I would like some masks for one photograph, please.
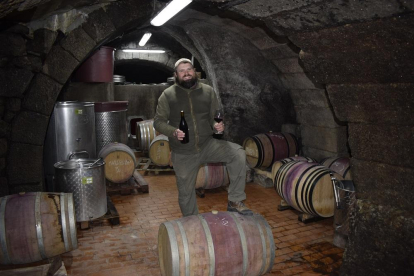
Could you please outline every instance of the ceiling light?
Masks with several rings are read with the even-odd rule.
[[[130,49],[124,49],[121,51],[126,52],[130,52],[145,53],[165,53],[165,50],[146,50]]]
[[[151,24],[155,26],[161,26],[189,4],[193,1],[191,0],[172,0],[153,20],[152,18]]]
[[[150,32],[146,32],[141,39],[139,43],[139,46],[145,46],[145,45],[151,36],[152,34]]]

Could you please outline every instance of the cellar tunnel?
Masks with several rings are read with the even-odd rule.
[[[152,27],[149,22],[169,1],[76,1],[69,4],[65,1],[19,1],[0,3],[0,116],[0,197],[20,192],[45,191],[43,167],[44,142],[54,105],[59,100],[132,100],[127,90],[153,91],[151,98],[142,104],[130,102],[130,110],[149,119],[154,115],[157,98],[167,85],[167,79],[172,76],[175,61],[182,57],[193,58],[202,79],[213,87],[226,113],[226,139],[241,144],[246,137],[271,131],[293,133],[299,140],[303,155],[320,160],[334,156],[350,157],[352,174],[356,190],[357,206],[350,228],[349,243],[344,253],[341,275],[410,275],[414,270],[414,217],[412,211],[414,164],[413,92],[414,64],[412,53],[414,49],[414,5],[409,1],[384,0],[378,1],[266,1],[262,0],[236,1],[196,0],[187,8],[161,27]],[[125,76],[127,84],[101,83],[93,85],[76,81],[74,77],[77,70],[89,57],[103,46],[114,48],[114,74]],[[146,30],[154,33],[145,48],[167,50],[162,55],[121,53],[122,49],[137,48],[137,41]]]

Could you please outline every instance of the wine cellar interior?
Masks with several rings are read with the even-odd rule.
[[[236,261],[240,252],[222,256],[230,265],[223,266],[216,260],[215,275],[388,275],[414,275],[414,164],[414,1],[390,0],[351,1],[337,0],[275,1],[257,0],[195,0],[160,27],[152,25],[151,20],[174,1],[167,0],[38,0],[5,0],[0,5],[0,275],[177,275],[208,275],[214,265],[210,263],[199,273],[193,262],[177,264],[166,258],[171,237],[190,224],[174,224],[181,218],[174,170],[168,154],[160,158],[160,149],[168,144],[168,137],[159,134],[152,127],[159,96],[174,83],[174,63],[181,58],[191,59],[200,81],[213,87],[225,113],[223,139],[242,145],[247,154],[246,203],[259,216],[243,220],[226,214],[228,176],[224,164],[208,164],[200,170],[196,185],[198,206],[206,221],[222,216],[227,220],[241,221],[233,230],[255,238],[260,234],[264,249],[263,258]],[[306,176],[311,167],[318,169],[318,186],[299,195],[285,185],[284,180],[292,168]],[[59,203],[59,220],[41,218],[44,230],[40,230],[39,214]],[[92,160],[79,166],[86,174],[78,180],[78,169],[68,157]],[[115,167],[120,164],[112,152],[123,153],[125,175],[120,176]],[[57,185],[68,180],[81,181],[86,190]],[[18,236],[12,238],[11,221],[17,221]],[[145,46],[140,46],[139,41],[147,32],[152,34]],[[217,187],[208,187],[209,176],[221,182]],[[187,238],[197,240],[192,233],[202,229],[188,228]],[[192,250],[192,242],[178,252]],[[135,49],[161,52],[127,52]],[[226,242],[235,237],[227,233]],[[216,256],[221,251],[216,242]],[[309,195],[312,206],[304,198]],[[24,222],[29,229],[21,229]]]

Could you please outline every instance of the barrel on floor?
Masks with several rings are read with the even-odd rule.
[[[244,140],[243,146],[246,152],[247,160],[248,165],[252,168],[260,168],[265,169],[270,168],[275,161],[283,159],[289,157],[297,155],[299,151],[299,146],[296,138],[293,134],[287,133],[278,133],[268,132],[270,133],[259,134],[249,137]]]
[[[324,166],[314,163],[299,161],[291,161],[281,166],[276,175],[274,181],[274,186],[279,195],[286,201],[286,203],[297,210],[310,215],[324,217],[329,217],[333,216],[335,203],[334,201],[333,184],[331,178],[331,171]],[[337,174],[336,177],[341,178]]]
[[[207,163],[200,166],[197,176],[196,183],[196,187],[194,188],[212,189],[221,187],[226,186],[230,183],[228,174],[227,169],[224,163]]]
[[[77,248],[77,238],[74,203],[72,194],[62,193],[46,193],[39,192],[35,193],[29,193],[15,194],[0,198],[0,264],[23,264],[35,262],[62,254]]]
[[[275,256],[275,245],[271,228],[263,217],[257,214],[250,216],[244,216],[230,212],[217,212],[215,213],[206,213],[195,216],[190,216],[162,223],[159,228],[158,241],[159,262],[162,275],[227,275],[262,275],[268,273],[272,268]]]

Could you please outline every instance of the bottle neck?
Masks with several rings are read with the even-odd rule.
[[[184,111],[181,111],[181,118],[184,118]]]

